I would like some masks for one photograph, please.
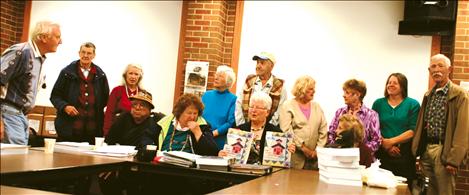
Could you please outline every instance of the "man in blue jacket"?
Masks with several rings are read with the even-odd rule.
[[[61,71],[52,91],[50,99],[52,103],[57,110],[57,116],[55,120],[55,126],[58,136],[58,141],[88,142],[94,145],[94,137],[102,137],[102,130],[104,114],[103,110],[108,100],[109,92],[109,88],[107,78],[105,74],[101,68],[92,62],[95,56],[96,47],[92,42],[87,42],[81,45],[79,52],[80,59],[72,62]]]
[[[39,21],[36,25],[32,33],[30,41],[13,45],[4,51],[1,56],[0,83],[0,140],[4,143],[27,145],[29,136],[28,127],[28,121],[25,115],[34,107],[37,93],[40,88],[45,88],[44,77],[43,63],[46,58],[45,54],[56,52],[58,45],[62,43],[61,38],[61,33],[59,24],[48,21]]]

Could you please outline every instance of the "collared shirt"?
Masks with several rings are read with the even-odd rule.
[[[267,81],[265,85],[262,84],[262,80],[257,75],[255,81],[252,87],[253,91],[251,92],[253,93],[261,91],[267,93],[265,94],[269,94],[272,89],[273,85],[274,77],[272,74],[269,79]],[[242,90],[238,96],[236,103],[235,115],[236,125],[240,125],[246,122],[244,118],[244,116],[242,108],[243,97],[244,97],[243,91]],[[279,106],[275,112],[274,113],[270,121],[269,121],[271,124],[278,125],[279,121],[279,114],[278,109],[283,103],[287,98],[287,96],[286,87],[284,86],[281,91],[280,97]]]
[[[265,85],[262,84],[262,79],[261,81],[260,77],[256,77],[256,80],[253,87],[255,93],[256,92],[261,91],[267,94],[271,91],[273,84],[273,77],[271,74],[271,76],[267,81]]]
[[[42,62],[40,63],[43,64],[46,59],[46,57],[45,55],[41,55],[40,51],[37,46],[35,42],[31,40],[30,39],[29,44],[31,44],[33,49],[34,58],[38,59]],[[45,84],[45,77],[46,79],[45,73],[46,72],[42,71],[42,66],[41,66],[40,70],[39,75],[37,86],[38,92],[40,88],[39,86]]]
[[[87,68],[80,67],[80,69],[82,72],[85,78],[89,78],[88,77],[91,67]]]
[[[360,109],[356,114],[361,121],[364,127],[364,139],[363,141],[365,145],[371,149],[373,153],[376,152],[381,144],[381,138],[379,121],[378,114],[373,110],[363,105]],[[347,113],[349,109],[347,105],[346,107],[339,108],[335,113],[335,115],[329,127],[328,138],[328,143],[335,143],[336,136],[336,131],[338,127],[339,121],[340,116]]]
[[[426,129],[428,137],[437,138],[441,140],[445,139],[444,138],[444,134],[446,125],[446,113],[447,109],[446,107],[449,88],[449,81],[444,87],[436,89],[436,85],[433,89],[429,97],[429,101],[425,109],[424,124],[424,128]]]

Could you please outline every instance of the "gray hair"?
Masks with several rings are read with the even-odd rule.
[[[97,53],[94,51],[96,50],[96,46],[91,42],[86,42],[82,44],[81,44],[79,52],[80,51],[81,51],[83,47],[89,48],[93,48],[93,53]]]
[[[217,67],[216,73],[224,73],[225,75],[226,83],[229,88],[231,88],[235,82],[236,80],[236,76],[232,68],[226,65],[221,65]]]
[[[137,84],[140,89],[142,89],[142,84],[141,80],[143,79],[143,71],[142,67],[138,64],[130,63],[132,64],[128,64],[125,69],[122,75],[122,79],[121,83],[122,85],[126,85],[126,75],[130,68],[132,67],[137,68],[140,72],[140,76],[138,80]]]
[[[249,104],[251,104],[255,101],[262,101],[264,104],[265,108],[269,110],[271,109],[272,101],[271,97],[266,93],[264,92],[258,91],[260,92],[255,92],[251,95]]]
[[[451,62],[449,58],[442,54],[437,54],[431,57],[431,62],[436,61],[442,60],[445,64],[448,68],[449,67],[451,66]]]
[[[59,28],[60,28],[60,25],[57,23],[49,21],[40,21],[36,23],[36,25],[31,34],[31,38],[33,41],[37,41],[40,40],[42,35],[50,36],[54,27]]]

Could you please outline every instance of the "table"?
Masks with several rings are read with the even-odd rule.
[[[225,171],[209,170],[194,168],[188,168],[175,166],[164,164],[156,164],[145,162],[135,162],[135,161],[131,163],[130,168],[131,171],[143,173],[150,173],[160,175],[176,176],[189,178],[196,179],[204,179],[218,181],[228,182],[232,184],[237,184],[257,178],[262,176],[260,175]]]
[[[62,193],[51,192],[39,190],[23,188],[7,186],[2,186],[4,185],[0,186],[0,190],[1,190],[0,194],[5,195],[33,195],[31,194],[38,195],[59,195]]]
[[[237,185],[212,193],[213,194],[267,194],[265,195],[274,194],[378,194],[382,195],[387,194],[410,194],[406,186],[399,186],[396,188],[390,189],[386,189],[363,186],[364,187],[359,187],[335,185],[325,183],[319,180],[319,172],[317,171],[286,169],[285,169],[264,177],[259,178]]]
[[[61,180],[67,178],[76,178],[98,173],[103,171],[118,170],[125,168],[127,161],[126,159],[111,158],[107,157],[88,155],[60,153],[46,154],[42,151],[29,150],[28,154],[21,154],[1,155],[1,185],[20,183],[23,184],[42,182],[47,178],[47,180]]]

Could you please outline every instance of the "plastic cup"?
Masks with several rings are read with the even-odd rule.
[[[44,152],[48,154],[50,154],[54,152],[54,150],[56,139],[52,138],[44,138]]]
[[[98,147],[104,146],[103,145],[105,138],[103,137],[95,137],[95,145],[96,149]]]

